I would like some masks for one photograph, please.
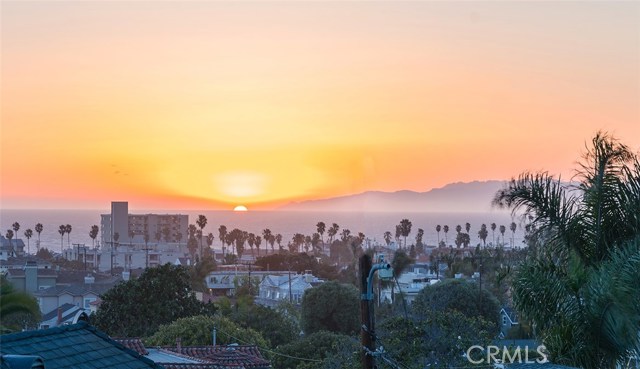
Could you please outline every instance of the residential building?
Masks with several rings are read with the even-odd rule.
[[[26,292],[32,294],[40,290],[52,287],[56,285],[57,273],[55,270],[47,268],[40,269],[35,260],[29,260],[21,269],[13,268],[6,270],[6,279],[12,284],[17,291]]]
[[[75,324],[81,321],[88,322],[90,313],[88,309],[84,309],[74,304],[66,303],[61,306],[43,315],[39,324],[39,329],[46,329],[66,325]]]
[[[0,336],[0,355],[35,355],[41,358],[46,368],[120,369],[144,369],[149,368],[162,369],[162,366],[114,341],[105,334],[84,322],[41,330],[28,331]]]
[[[0,234],[0,260],[8,260],[8,258],[13,257],[20,256],[24,256],[24,249],[25,245],[22,239],[16,238],[10,240]]]
[[[519,326],[518,316],[516,311],[510,307],[506,306],[500,309],[500,338],[504,338],[508,336],[510,330],[515,326]]]
[[[380,292],[380,300],[390,302],[395,298],[392,294],[401,294],[405,301],[410,304],[414,301],[420,291],[427,286],[433,285],[439,281],[438,274],[433,274],[430,270],[429,265],[425,264],[415,264],[408,267],[406,271],[400,274],[396,279],[391,286],[382,288]]]
[[[120,234],[117,242],[121,245],[130,244],[141,246],[145,245],[144,235],[148,234],[150,242],[158,244],[176,244],[182,242],[186,244],[188,229],[188,215],[176,214],[128,214],[128,202],[112,202],[111,207],[111,214],[101,214],[101,243],[105,249],[109,249],[114,242],[113,235],[116,233]],[[164,228],[168,229],[168,239],[163,233]],[[158,232],[162,235],[159,240],[155,237]],[[129,237],[131,232],[133,237]]]
[[[255,300],[256,303],[263,305],[272,307],[276,306],[283,301],[289,301],[294,304],[298,305],[302,302],[302,298],[306,290],[324,282],[308,272],[304,274],[270,274],[265,276],[262,280],[259,286],[259,295]]]

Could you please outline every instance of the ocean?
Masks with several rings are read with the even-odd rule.
[[[337,223],[341,229],[348,228],[353,236],[362,231],[375,245],[384,243],[383,235],[386,230],[395,235],[395,227],[404,217],[412,222],[412,230],[406,242],[410,245],[420,227],[424,230],[423,242],[429,245],[436,245],[438,237],[435,225],[449,225],[448,244],[454,244],[456,224],[464,227],[467,222],[471,225],[470,235],[472,246],[482,242],[477,235],[481,225],[486,223],[489,233],[486,243],[493,242],[490,224],[494,222],[507,228],[505,235],[505,243],[509,244],[510,234],[509,225],[513,220],[518,226],[515,235],[515,245],[521,246],[524,235],[524,227],[518,218],[513,219],[510,213],[502,211],[496,211],[484,213],[425,213],[379,212],[330,212],[266,211],[235,212],[231,211],[197,211],[157,210],[129,211],[135,214],[157,213],[162,214],[188,214],[190,223],[194,224],[199,214],[205,215],[209,219],[203,233],[213,233],[215,238],[213,246],[218,250],[221,246],[218,237],[218,226],[225,225],[230,230],[237,228],[260,235],[263,229],[268,228],[275,234],[279,233],[283,235],[283,244],[287,243],[295,233],[310,235],[316,231],[316,224],[322,220],[328,227],[333,223]],[[35,252],[35,241],[39,238],[34,230],[36,223],[42,223],[41,246],[60,251],[61,238],[58,232],[59,226],[69,224],[73,227],[69,238],[72,244],[76,243],[93,245],[89,233],[92,224],[100,226],[100,214],[108,213],[109,209],[101,210],[31,210],[0,209],[0,229],[3,236],[15,221],[20,224],[18,238],[28,244],[23,232],[29,227],[35,232],[30,242],[31,252]],[[502,240],[497,228],[495,234],[496,241]],[[67,248],[67,235],[64,235],[64,247]],[[444,240],[444,232],[440,231],[440,239]],[[328,239],[325,231],[324,239]]]

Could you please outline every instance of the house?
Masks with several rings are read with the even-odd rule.
[[[96,301],[100,295],[104,293],[114,285],[113,283],[99,284],[95,283],[91,283],[91,279],[87,278],[88,282],[81,284],[58,285],[41,290],[33,293],[39,304],[41,312],[46,313],[58,308],[66,304],[71,304],[83,309],[89,310],[92,302]]]
[[[400,274],[390,286],[381,289],[380,294],[381,301],[391,302],[395,297],[391,294],[401,294],[407,303],[411,304],[415,299],[420,291],[427,286],[435,284],[439,281],[437,274],[432,274],[428,264],[415,264],[409,266],[406,271]]]
[[[136,338],[115,339],[115,340],[130,349],[150,359],[168,369],[225,369],[229,368],[242,369],[271,369],[271,365],[269,361],[263,357],[257,346],[251,345],[200,346],[181,346],[179,340],[176,346],[167,346],[150,348],[146,348],[140,339]]]
[[[11,257],[24,256],[24,251],[25,243],[20,239],[12,239],[10,240],[0,234],[0,260],[7,260]]]
[[[5,355],[36,355],[41,358],[46,368],[53,368],[116,369],[163,369],[160,365],[130,349],[118,343],[85,322],[41,330],[28,331],[0,336],[0,354]]]
[[[259,286],[259,295],[255,300],[256,303],[266,306],[272,307],[277,305],[282,301],[289,301],[297,305],[301,303],[305,291],[310,288],[324,281],[307,272],[304,274],[294,274],[288,273],[284,275],[266,275]]]
[[[500,310],[500,338],[504,338],[508,336],[510,330],[515,326],[519,325],[517,313],[513,308],[506,306]]]
[[[89,320],[89,309],[84,309],[74,304],[66,303],[61,306],[43,315],[39,327],[40,329],[44,329],[73,324],[83,321],[88,322]]]
[[[28,260],[24,266],[20,269],[14,268],[8,269],[6,275],[7,279],[14,287],[18,291],[30,293],[32,294],[37,291],[51,287],[56,285],[57,273],[55,270],[47,268],[41,270],[35,260]]]

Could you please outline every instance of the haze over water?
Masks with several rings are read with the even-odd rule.
[[[511,214],[503,211],[496,211],[484,213],[457,213],[343,212],[250,211],[246,212],[220,211],[130,210],[132,214],[156,213],[161,214],[189,214],[189,223],[194,224],[199,214],[205,215],[209,219],[203,233],[214,233],[214,248],[219,249],[218,226],[225,225],[230,230],[237,228],[260,235],[263,229],[268,228],[275,234],[279,233],[283,235],[283,248],[296,232],[310,235],[316,231],[316,224],[322,220],[328,227],[333,223],[337,223],[341,229],[348,228],[353,235],[362,232],[375,243],[384,243],[383,236],[385,231],[395,232],[395,226],[404,218],[409,219],[413,225],[411,235],[406,239],[409,245],[415,242],[415,236],[419,227],[426,231],[423,240],[429,245],[437,245],[436,225],[449,225],[448,244],[454,245],[456,224],[463,227],[467,221],[471,224],[470,236],[472,246],[480,243],[477,233],[482,223],[490,227],[491,222],[507,227],[504,240],[508,245],[511,234],[508,226],[513,220],[519,225],[515,235],[515,245],[522,246],[523,230],[519,219],[512,219]],[[36,223],[42,223],[44,227],[41,237],[41,245],[59,253],[61,240],[58,232],[59,224],[72,224],[71,243],[93,245],[89,235],[90,227],[95,224],[100,226],[100,214],[107,214],[110,210],[27,210],[1,209],[0,214],[0,226],[2,230],[9,229],[14,222],[20,223],[19,238],[26,242],[23,233],[28,228],[34,229]],[[36,233],[31,240],[31,252],[35,251]],[[493,241],[490,228],[487,243]],[[64,235],[64,247],[67,248],[67,235]],[[444,240],[444,232],[440,232],[440,239]],[[496,229],[496,241],[500,234]],[[127,242],[126,235],[121,241]],[[324,239],[328,239],[325,231]],[[265,247],[264,241],[261,248]]]

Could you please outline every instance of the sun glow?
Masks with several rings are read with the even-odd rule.
[[[239,205],[234,208],[235,213],[236,212],[244,212],[248,211],[247,207],[246,207],[242,205]]]

